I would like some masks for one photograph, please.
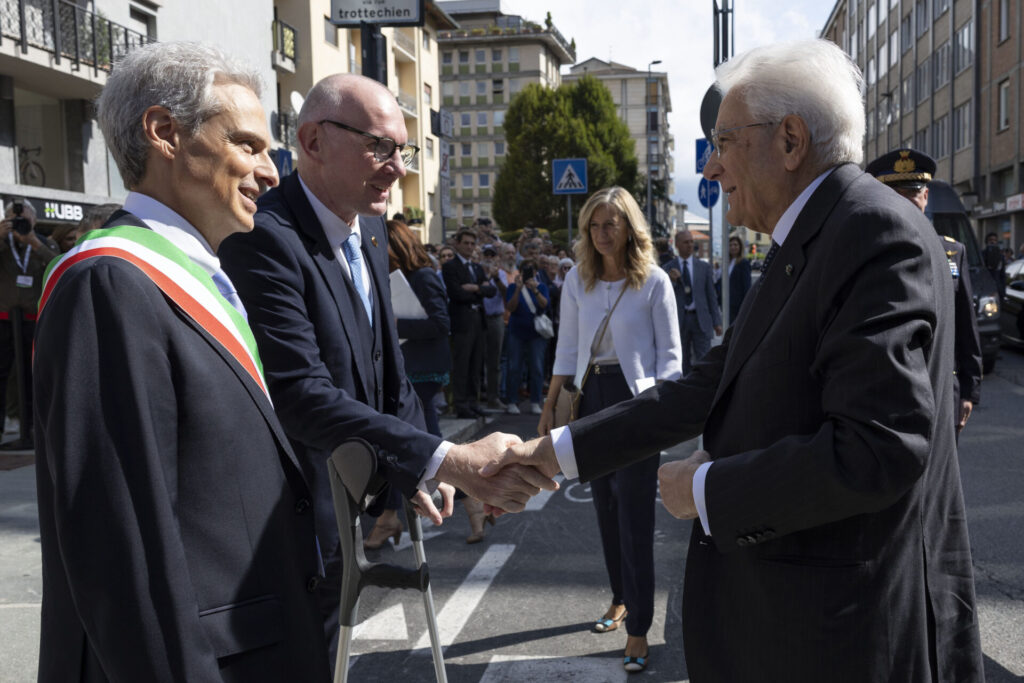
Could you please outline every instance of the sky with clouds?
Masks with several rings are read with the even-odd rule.
[[[702,97],[714,78],[712,63],[713,37],[712,1],[706,0],[647,0],[643,2],[626,2],[620,0],[503,0],[505,11],[542,24],[548,10],[555,25],[567,40],[575,39],[578,62],[593,57],[617,62],[642,70],[653,60],[663,60],[652,69],[667,73],[673,111],[669,115],[670,132],[675,136],[675,200],[688,204],[691,211],[704,216],[708,215],[697,199],[698,177],[695,172],[695,140],[702,135],[699,123],[699,109]],[[826,22],[834,4],[831,0],[734,0],[735,36],[735,53],[777,41],[815,38]]]

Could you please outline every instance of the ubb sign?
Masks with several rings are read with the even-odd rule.
[[[82,219],[83,215],[83,207],[78,204],[52,202],[48,201],[44,203],[44,215],[46,219],[51,220],[78,221]]]

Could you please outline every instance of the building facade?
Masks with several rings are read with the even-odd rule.
[[[627,125],[634,140],[639,171],[664,188],[661,193],[652,193],[654,208],[652,226],[655,234],[669,235],[673,222],[673,205],[670,198],[674,194],[673,171],[674,139],[670,132],[667,115],[672,110],[667,73],[635,69],[625,65],[591,58],[574,65],[563,79],[567,83],[574,82],[587,75],[597,78],[610,92],[620,117]]]
[[[425,23],[423,27],[382,27],[387,86],[395,95],[405,118],[409,140],[420,147],[420,153],[391,192],[387,216],[402,212],[423,242],[439,242],[442,232],[440,213],[440,138],[432,131],[431,110],[439,108],[438,31],[453,29],[458,25],[432,1],[425,2]],[[292,57],[283,54],[275,58],[276,79],[275,126],[274,131],[281,145],[294,152],[296,118],[304,96],[318,80],[336,73],[363,73],[363,39],[359,29],[339,28],[330,22],[331,0],[278,0],[274,6],[277,45],[290,49]],[[279,163],[279,170],[288,165]]]
[[[1017,247],[1024,239],[1024,145],[1020,129],[1022,42],[1024,20],[1019,0],[840,0],[834,7],[821,35],[841,46],[862,69],[867,84],[865,155],[867,161],[899,146],[914,147],[937,159],[937,178],[953,185],[971,212],[980,236],[995,231],[1005,246]]]
[[[561,83],[560,66],[575,62],[575,50],[549,21],[543,26],[505,12],[502,0],[457,0],[438,3],[459,25],[459,29],[439,32],[442,104],[454,116],[454,138],[447,142],[451,180],[451,226],[469,225],[477,218],[490,218],[494,183],[506,151],[506,141],[502,127],[509,100],[529,83],[538,83],[544,87],[557,88]],[[523,226],[499,226],[503,229],[515,229]]]

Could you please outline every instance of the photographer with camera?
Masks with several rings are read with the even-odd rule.
[[[23,200],[15,200],[6,207],[5,217],[0,223],[0,387],[5,389],[13,367],[17,373],[20,414],[20,431],[19,438],[0,447],[4,450],[32,449],[34,445],[32,435],[32,398],[31,353],[38,301],[41,294],[42,277],[47,266],[58,254],[58,249],[49,240],[35,233],[36,213],[31,204]]]

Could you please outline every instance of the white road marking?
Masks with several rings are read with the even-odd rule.
[[[537,511],[542,509],[555,492],[553,491],[542,490],[536,495],[531,498],[526,505],[524,511]],[[565,477],[561,474],[557,474],[554,479],[560,486],[565,481]]]
[[[516,546],[512,544],[495,544],[488,549],[469,573],[458,588],[450,597],[437,615],[438,630],[442,647],[446,648],[454,641],[483,597],[493,580],[514,551]],[[425,631],[414,646],[416,652],[422,654],[431,654],[429,632]]]
[[[400,542],[396,545],[394,545],[390,538],[389,541],[393,545],[396,552],[412,547],[412,543],[411,538],[408,533],[403,533]],[[422,535],[424,542],[425,542],[434,537],[442,535],[446,532],[441,530],[433,531],[424,530]]]
[[[530,657],[499,655],[492,657],[479,683],[520,683],[524,681],[558,681],[562,683],[591,683],[595,681],[614,683],[627,680],[629,674],[623,669],[620,658],[598,657]]]
[[[408,628],[402,603],[398,603],[367,619],[357,626],[354,631],[353,640],[361,639],[366,640],[391,640],[404,641],[409,638]]]

